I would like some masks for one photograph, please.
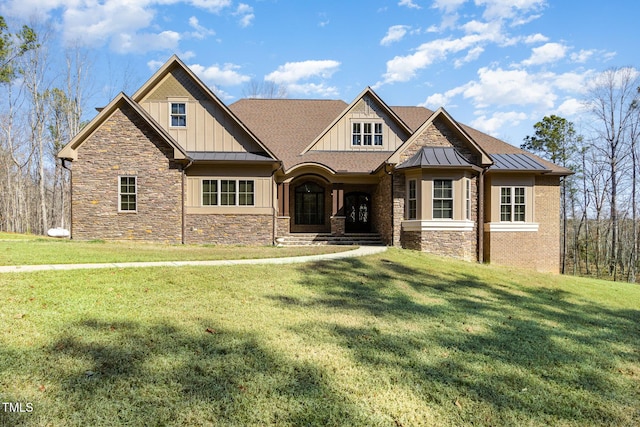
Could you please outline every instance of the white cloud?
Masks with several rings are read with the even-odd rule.
[[[302,80],[314,77],[328,78],[340,67],[340,62],[332,60],[309,60],[300,62],[290,62],[277,68],[278,69],[265,76],[265,80],[280,84],[292,84]]]
[[[230,0],[189,0],[189,3],[194,6],[200,8],[205,9],[209,11],[214,13],[218,13],[225,8],[230,6],[233,2]],[[167,1],[157,0],[156,3],[161,3],[174,2],[169,0]]]
[[[400,6],[405,6],[409,8],[420,9],[421,9],[421,7],[413,2],[413,0],[400,0],[398,4]]]
[[[547,64],[555,62],[565,57],[568,47],[559,43],[546,43],[546,44],[532,49],[532,54],[529,59],[522,61],[522,64],[526,66]]]
[[[401,40],[406,35],[408,31],[411,27],[404,25],[394,25],[389,28],[386,35],[380,42],[381,45],[386,46],[390,45]]]
[[[454,63],[455,68],[460,68],[465,64],[477,60],[484,51],[484,48],[480,46],[476,46],[468,51],[466,56],[464,58],[455,60]]]
[[[516,127],[523,121],[528,119],[527,115],[522,112],[510,111],[512,112],[495,112],[489,117],[482,115],[472,121],[471,126],[488,134],[496,136],[508,125],[510,127]]]
[[[194,16],[189,18],[189,26],[193,28],[195,31],[190,33],[191,36],[197,39],[203,39],[207,37],[207,36],[211,36],[216,34],[214,30],[209,29],[199,24],[198,18]]]
[[[404,56],[397,56],[387,62],[387,70],[384,76],[384,81],[378,84],[386,83],[401,82],[407,81],[415,77],[418,71],[427,67],[437,61],[445,59],[448,55],[479,47],[484,42],[493,37],[490,33],[489,35],[468,35],[458,39],[440,39],[425,43],[418,47],[415,53]],[[471,55],[471,59],[474,54],[478,54],[477,49]]]
[[[532,35],[530,35],[524,38],[524,42],[527,44],[531,44],[547,42],[549,38],[539,33]]]
[[[252,22],[255,17],[254,11],[252,7],[241,2],[236,10],[233,14],[241,17],[239,21],[240,26],[244,28],[248,27]]]
[[[504,70],[500,68],[492,69],[485,67],[478,70],[479,80],[471,82],[466,85],[463,94],[464,98],[471,98],[477,108],[485,108],[491,105],[505,106],[510,105],[531,105],[552,108],[557,97],[548,81],[544,79],[539,79],[523,70]]]
[[[197,64],[190,65],[191,70],[203,80],[217,86],[231,86],[243,84],[249,81],[250,77],[237,72],[240,67],[236,65],[227,63],[221,67],[217,64],[207,67]]]
[[[433,8],[439,9],[447,13],[452,13],[465,3],[468,0],[433,0]]]
[[[160,33],[149,33],[131,34],[123,33],[115,35],[112,39],[110,46],[112,50],[118,53],[143,53],[158,50],[176,50],[181,37],[180,34],[172,31],[164,31]]]
[[[583,102],[574,98],[569,98],[563,102],[557,109],[557,114],[563,117],[571,117],[580,115],[586,111],[585,106]]]
[[[306,84],[291,84],[287,85],[287,89],[288,93],[294,94],[298,94],[306,96],[319,96],[325,98],[336,97],[340,94],[337,88],[333,86],[328,86],[324,84],[304,83]]]
[[[533,13],[543,9],[546,5],[546,0],[475,0],[476,6],[485,6],[483,17],[488,20],[508,20],[512,22],[512,25],[520,25],[540,16]]]

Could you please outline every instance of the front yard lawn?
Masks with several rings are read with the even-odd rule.
[[[440,426],[640,426],[640,286],[570,277],[545,275],[455,261],[410,251],[392,249],[377,256],[297,265],[84,270],[0,275],[0,395],[2,402],[14,402],[32,410],[19,413],[0,410],[0,425],[50,426],[245,426],[249,425]]]

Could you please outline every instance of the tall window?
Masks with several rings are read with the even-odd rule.
[[[171,112],[170,117],[172,127],[186,127],[186,103],[170,103]]]
[[[453,184],[452,180],[437,179],[433,181],[433,219],[453,219]]]
[[[374,126],[374,145],[378,146],[382,146],[383,145],[382,124],[383,123],[375,123]]]
[[[409,180],[408,185],[408,206],[407,213],[408,219],[417,219],[417,180]]]
[[[500,220],[503,222],[525,222],[526,203],[525,192],[525,187],[501,187],[500,212]]]
[[[137,209],[137,193],[136,176],[121,176],[119,179],[119,210],[125,212],[135,212]]]
[[[218,192],[218,180],[202,180],[202,206],[214,206],[218,204],[217,198]]]
[[[324,224],[324,196],[325,198],[324,188],[317,184],[312,182],[307,182],[295,188],[295,223],[302,225],[320,225]]]
[[[383,128],[382,123],[370,122],[352,122],[352,146],[358,146],[362,145],[367,146],[383,146],[383,134],[382,132]]]
[[[220,180],[220,205],[236,205],[236,180]]]
[[[238,201],[240,206],[250,206],[254,205],[254,181],[250,180],[239,180],[239,184]]]

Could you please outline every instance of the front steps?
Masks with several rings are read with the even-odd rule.
[[[276,242],[277,246],[299,246],[322,245],[343,245],[366,246],[385,246],[380,235],[375,233],[351,233],[340,236],[334,236],[330,234],[320,233],[298,233],[276,238]]]

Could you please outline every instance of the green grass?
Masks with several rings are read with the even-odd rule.
[[[455,261],[413,252],[392,249],[377,256],[300,265],[85,270],[0,275],[0,395],[2,402],[32,403],[33,412],[20,414],[0,413],[0,425],[105,426],[263,425],[434,426],[634,426],[640,424],[640,287],[628,284],[537,274]]]
[[[302,247],[244,246],[180,245],[156,244],[133,242],[75,241],[31,235],[6,233],[0,232],[0,265],[24,265],[131,262],[154,261],[186,261],[236,259],[269,258],[319,254],[349,250],[354,247],[344,246],[340,247],[323,245]]]

